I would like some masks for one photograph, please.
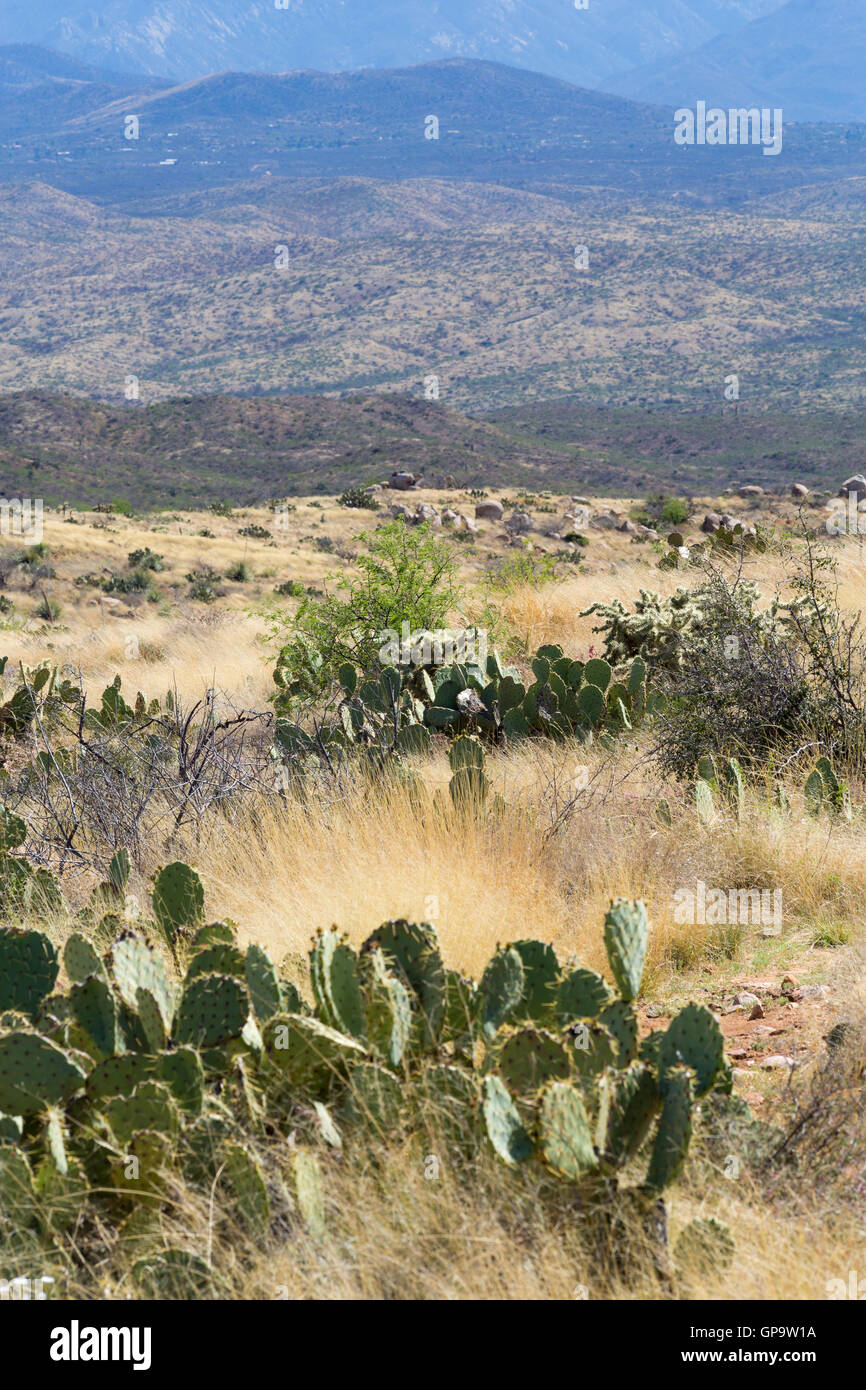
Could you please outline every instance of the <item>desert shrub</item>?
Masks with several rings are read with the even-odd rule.
[[[434,537],[426,523],[409,529],[402,521],[391,521],[360,540],[367,542],[368,553],[357,556],[352,573],[334,580],[334,590],[319,600],[307,595],[290,625],[289,641],[283,641],[278,660],[282,687],[291,695],[315,695],[331,684],[343,662],[353,662],[366,671],[380,667],[378,653],[390,632],[399,632],[404,621],[412,629],[441,629],[460,596],[455,559],[448,544]],[[273,637],[279,641],[286,629],[286,618],[268,616]]]
[[[754,584],[741,580],[731,583],[718,571],[712,570],[700,592],[700,620],[678,635],[679,656],[674,677],[669,679],[669,700],[666,713],[660,718],[657,751],[663,769],[678,775],[691,775],[699,758],[707,752],[734,755],[747,764],[762,761],[774,751],[807,739],[814,717],[815,706],[799,646],[786,630],[777,611],[757,609],[758,591]]]
[[[833,581],[834,563],[807,535],[804,546],[787,548],[792,599],[784,604],[776,597],[767,608],[758,609],[758,587],[738,573],[731,579],[717,566],[706,565],[704,584],[692,593],[693,619],[670,637],[674,647],[668,686],[671,699],[661,724],[658,751],[662,765],[669,771],[688,775],[703,752],[734,754],[744,762],[758,764],[777,753],[789,754],[801,747],[820,747],[836,762],[849,769],[866,763],[866,718],[863,711],[866,686],[866,643],[859,617],[843,613]]]
[[[101,580],[101,588],[108,593],[121,593],[125,594],[146,591],[150,586],[150,576],[144,568],[135,569],[130,575],[120,575],[113,573]]]
[[[35,615],[44,621],[53,622],[57,621],[61,613],[61,606],[43,593],[42,597],[35,610]]]
[[[343,492],[338,500],[340,506],[355,509],[379,510],[380,504],[374,494],[367,492],[360,488],[350,488]]]
[[[555,566],[555,557],[546,553],[537,553],[527,550],[522,550],[509,557],[496,562],[484,577],[485,586],[494,593],[501,595],[507,595],[524,586],[537,586],[554,581],[556,577]]]
[[[129,566],[134,569],[149,570],[156,572],[164,571],[164,556],[152,551],[148,546],[130,552],[127,557]]]
[[[289,579],[275,586],[274,592],[282,596],[295,597],[303,597],[306,591],[305,587],[301,581]]]
[[[226,578],[231,581],[241,583],[248,582],[252,577],[252,572],[248,564],[244,560],[240,560],[229,565],[226,571]]]
[[[688,521],[691,511],[689,503],[682,499],[662,493],[655,493],[648,496],[642,506],[632,509],[632,518],[638,523],[653,527],[677,527]]]
[[[185,576],[190,586],[188,596],[192,600],[205,603],[214,602],[219,595],[216,585],[220,578],[220,573],[206,565],[189,573]]]

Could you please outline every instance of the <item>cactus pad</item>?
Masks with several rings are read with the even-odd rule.
[[[38,1034],[30,1032],[10,1032],[0,1037],[0,1112],[16,1115],[34,1114],[67,1099],[83,1086],[87,1074],[70,1054]]]
[[[538,1128],[538,1139],[541,1155],[547,1167],[556,1175],[568,1179],[577,1180],[598,1169],[598,1159],[593,1147],[586,1111],[579,1091],[567,1082],[555,1081],[546,1086],[540,1097]]]
[[[645,904],[640,900],[615,899],[605,917],[604,940],[613,974],[623,999],[629,1002],[635,999],[639,991],[648,941],[648,922]]]
[[[40,931],[0,928],[0,1012],[13,1009],[34,1017],[42,1000],[51,993],[57,978],[59,967],[57,953],[51,940]]]

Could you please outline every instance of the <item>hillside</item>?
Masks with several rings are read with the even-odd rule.
[[[173,86],[142,81],[139,90],[96,83],[58,84],[52,79],[26,89],[29,129],[23,125],[20,104],[13,100],[0,106],[0,182],[44,181],[63,190],[133,212],[156,210],[190,194],[253,179],[359,176],[386,180],[426,177],[504,184],[559,194],[579,204],[587,187],[662,206],[675,195],[709,206],[742,206],[752,198],[866,171],[866,128],[786,127],[782,157],[767,159],[752,145],[684,149],[674,143],[672,110],[587,90],[544,75],[496,63],[454,59],[409,68],[330,74],[306,71],[264,75],[229,71]],[[125,119],[130,113],[139,117],[139,138],[125,139]],[[438,139],[426,138],[428,116],[439,120]]]
[[[204,507],[220,498],[250,505],[276,496],[335,492],[385,479],[396,467],[422,473],[428,486],[440,487],[450,474],[460,486],[549,488],[611,496],[662,490],[701,496],[730,484],[753,482],[786,492],[793,480],[835,491],[841,479],[862,466],[863,413],[784,415],[686,414],[673,410],[600,409],[569,399],[502,411],[486,418],[470,418],[431,402],[392,395],[334,398],[297,396],[245,399],[227,396],[187,397],[153,405],[116,408],[80,398],[41,392],[24,392],[0,397],[0,495],[42,497],[47,503],[92,506],[121,496],[137,508]]]

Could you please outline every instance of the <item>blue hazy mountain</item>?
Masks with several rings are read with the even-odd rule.
[[[866,121],[866,0],[789,0],[782,7],[730,33],[713,38],[694,51],[642,67],[604,82],[605,89],[641,101],[691,107],[698,98],[721,107],[751,105],[782,107],[786,119],[794,121]]]
[[[580,86],[599,87],[608,77],[637,66],[656,63],[697,47],[779,7],[783,0],[588,0],[588,8],[579,10],[573,0],[207,0],[41,0],[34,6],[22,6],[19,0],[0,0],[0,43],[33,43],[53,49],[89,64],[124,72],[131,70],[182,80],[224,70],[277,71],[311,68],[326,71],[397,67],[456,57],[493,60],[557,76]]]

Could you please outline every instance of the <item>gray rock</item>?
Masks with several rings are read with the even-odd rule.
[[[480,501],[475,508],[475,515],[476,519],[502,520],[504,512],[502,504],[498,501],[494,499]]]
[[[388,486],[393,489],[400,490],[409,490],[417,487],[421,480],[423,475],[399,471],[394,471],[390,476]]]
[[[764,489],[758,485],[743,485],[738,490],[740,496],[744,498],[756,497],[764,494]]]
[[[723,518],[721,514],[711,511],[706,514],[701,525],[701,531],[705,533],[712,533],[718,530],[723,522]]]
[[[794,483],[791,488],[791,496],[798,499],[804,499],[809,496],[810,491],[808,487],[800,483]]]
[[[842,484],[838,494],[841,497],[847,497],[851,492],[855,492],[858,502],[861,498],[866,497],[866,477],[861,473],[850,477]]]

